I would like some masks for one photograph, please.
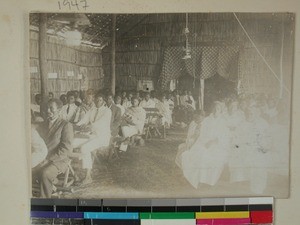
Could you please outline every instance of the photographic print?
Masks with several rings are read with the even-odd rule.
[[[289,179],[290,119],[293,66],[295,14],[289,13],[232,13],[155,13],[147,14],[31,13],[29,31],[30,53],[31,145],[32,197],[43,198],[190,198],[228,196],[273,196],[279,198],[288,198],[290,183]]]

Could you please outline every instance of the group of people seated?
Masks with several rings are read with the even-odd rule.
[[[216,101],[214,104],[214,109],[209,115],[204,115],[204,112],[195,112],[193,121],[189,125],[186,142],[179,145],[178,152],[176,158],[176,163],[182,170],[185,177],[194,188],[198,188],[200,184],[215,185],[219,180],[225,168],[229,168],[230,178],[230,182],[241,182],[248,181],[252,192],[258,194],[262,194],[267,187],[268,175],[270,171],[283,175],[287,175],[288,161],[288,150],[289,136],[288,121],[283,119],[282,112],[289,111],[280,107],[279,101],[269,96],[259,95],[252,95],[238,98],[230,98],[223,101]]]
[[[172,98],[168,98],[165,93],[159,95],[154,93],[128,92],[125,91],[115,96],[109,93],[104,94],[100,91],[87,90],[86,92],[70,91],[62,95],[58,98],[54,98],[54,94],[50,92],[47,101],[47,113],[41,111],[42,97],[40,94],[35,95],[35,102],[31,106],[31,115],[32,125],[31,129],[32,165],[33,171],[39,180],[41,197],[51,197],[53,185],[57,182],[58,175],[64,173],[68,167],[72,157],[76,157],[81,160],[83,169],[86,169],[86,175],[82,183],[88,183],[92,181],[91,172],[93,163],[92,152],[100,150],[107,151],[111,154],[110,147],[115,137],[121,137],[122,143],[128,144],[128,140],[138,135],[140,139],[143,133],[146,120],[146,110],[155,110],[160,117],[161,123],[170,126],[172,123],[172,114],[173,110],[176,106]],[[81,150],[76,153],[72,151],[76,148]],[[183,98],[180,102],[186,102]],[[83,134],[85,138],[81,138]]]
[[[35,103],[31,105],[31,125],[32,171],[39,180],[41,197],[51,198],[53,186],[57,181],[58,175],[63,173],[67,170],[72,156],[82,160],[82,168],[86,170],[86,175],[81,183],[88,183],[92,181],[91,172],[93,164],[93,151],[108,151],[108,155],[112,154],[111,148],[113,141],[116,137],[121,138],[121,146],[123,151],[129,140],[141,140],[144,133],[144,127],[147,122],[147,110],[154,111],[160,116],[160,122],[168,127],[176,123],[183,127],[188,125],[186,142],[179,145],[175,163],[182,169],[184,177],[196,188],[201,184],[215,185],[219,180],[225,167],[229,168],[231,182],[250,181],[252,193],[262,194],[267,185],[267,176],[270,169],[282,173],[282,168],[287,168],[288,154],[288,122],[284,123],[281,114],[285,107],[279,108],[278,101],[273,98],[259,95],[236,97],[214,102],[214,110],[210,113],[205,113],[196,109],[195,101],[191,93],[186,91],[181,92],[177,91],[164,93],[129,91],[117,92],[115,96],[109,93],[104,94],[100,91],[88,90],[84,92],[70,91],[58,99],[54,97],[53,93],[49,93],[47,104],[47,113],[41,113],[42,98],[40,94],[35,95]],[[78,153],[73,151],[75,148],[79,149]],[[86,138],[81,138],[82,134]]]
[[[150,92],[139,91],[135,91],[129,90],[130,91],[117,92],[118,100],[119,104],[126,108],[131,105],[131,97],[136,96],[140,102],[138,105],[145,109],[149,109],[156,108],[160,113],[163,117],[164,121],[168,127],[173,124],[177,124],[186,127],[191,121],[193,113],[196,109],[196,103],[192,94],[191,91],[183,90],[177,90],[172,91],[168,91],[158,92],[154,90]]]

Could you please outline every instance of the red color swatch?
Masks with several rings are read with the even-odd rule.
[[[258,223],[273,223],[273,211],[252,211],[250,212],[251,222],[255,224]]]

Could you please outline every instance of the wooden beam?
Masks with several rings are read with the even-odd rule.
[[[116,14],[112,14],[112,28],[111,26],[112,31],[111,50],[111,91],[113,95],[115,95],[116,77],[116,65],[115,61],[116,49]]]
[[[47,117],[47,113],[48,109],[47,105],[48,101],[48,75],[47,60],[46,56],[47,48],[47,14],[43,13],[40,13],[39,18],[39,68],[40,72],[41,88],[41,92],[42,100],[40,110],[42,116],[45,120]]]

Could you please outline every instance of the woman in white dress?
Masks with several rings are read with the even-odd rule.
[[[169,103],[167,102],[166,97],[165,95],[161,95],[158,101],[155,105],[155,108],[157,108],[159,112],[162,117],[162,123],[167,125],[167,128],[169,128],[172,122],[172,114],[169,107]]]
[[[245,153],[243,148],[240,148],[239,143],[244,142],[243,139],[242,135],[243,137],[244,132],[247,132],[241,124],[245,124],[245,115],[243,111],[239,108],[239,105],[237,101],[232,101],[229,107],[228,121],[228,125],[230,132],[231,143],[229,151],[229,159],[230,181],[233,182],[239,182],[244,181],[247,179],[245,175]]]
[[[198,138],[200,134],[201,121],[202,122],[204,118],[204,113],[197,111],[194,113],[193,120],[189,125],[185,142],[181,144],[178,147],[178,151],[175,160],[175,162],[179,168],[182,168],[182,164],[181,166],[182,160],[182,154],[190,149]]]
[[[240,124],[239,137],[240,143],[236,144],[242,152],[244,156],[242,161],[244,165],[241,169],[244,171],[244,175],[250,182],[250,188],[253,193],[258,194],[262,194],[267,186],[267,177],[268,169],[270,166],[270,162],[271,158],[270,153],[271,139],[269,127],[268,123],[261,117],[261,113],[260,109],[254,104],[249,106],[248,110],[248,114],[245,122]]]
[[[137,134],[142,134],[145,122],[146,117],[146,113],[144,109],[143,108],[139,106],[139,102],[138,98],[134,97],[132,99],[132,106],[127,109],[126,109],[123,122],[121,126],[122,133],[125,138],[127,138]]]
[[[216,102],[214,112],[204,119],[201,125],[200,135],[199,137],[189,151],[184,152],[182,155],[182,165],[183,173],[186,179],[191,183],[193,187],[197,188],[200,183],[211,185],[215,185],[218,181],[223,171],[225,165],[228,161],[229,137],[229,131],[225,114],[227,114],[225,104],[220,102]]]

